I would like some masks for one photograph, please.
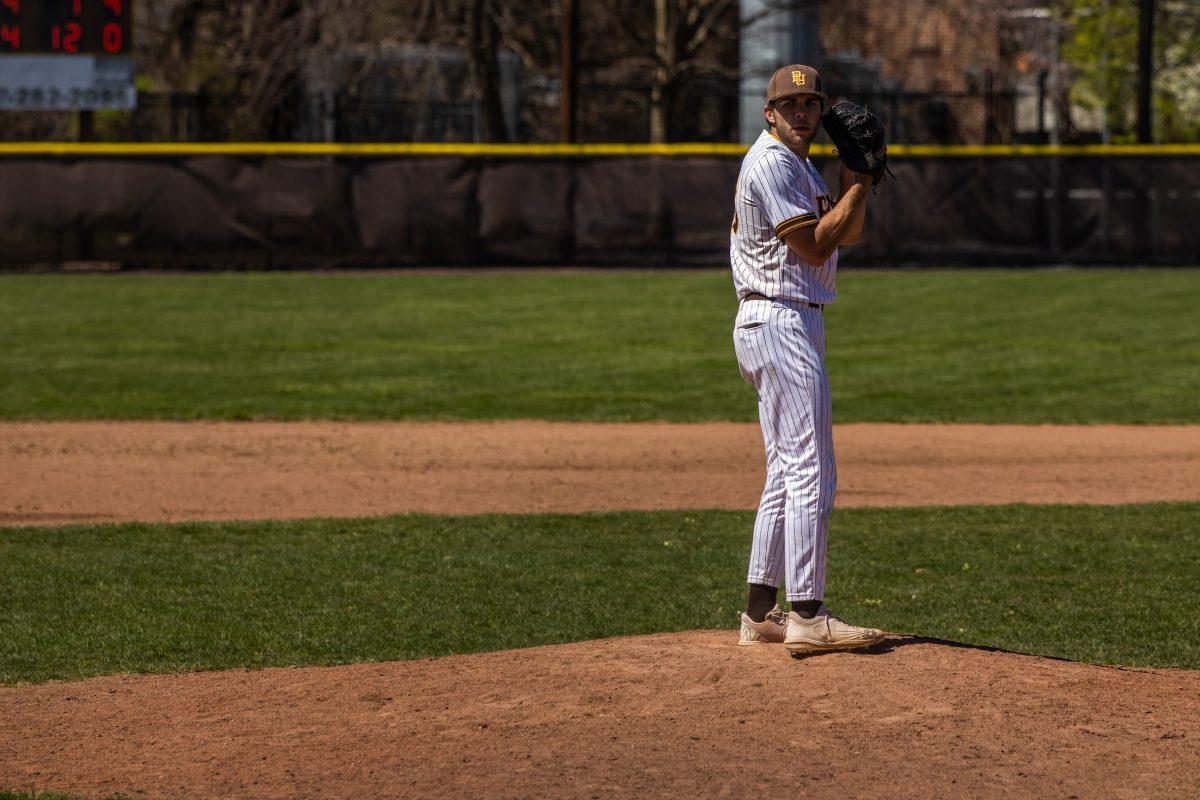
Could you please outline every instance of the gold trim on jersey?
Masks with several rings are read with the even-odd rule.
[[[817,224],[818,218],[816,214],[810,212],[783,221],[776,226],[775,231],[778,238],[782,239],[788,234],[794,231],[808,226]]]

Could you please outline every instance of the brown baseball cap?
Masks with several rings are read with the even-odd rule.
[[[782,67],[775,71],[769,82],[766,97],[768,103],[788,95],[810,94],[820,97],[824,102],[828,99],[826,94],[822,92],[820,75],[813,67],[797,64]]]

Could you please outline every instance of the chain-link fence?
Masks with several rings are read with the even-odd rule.
[[[465,143],[482,141],[482,110],[475,101],[386,101],[341,91],[298,96],[273,112],[264,135],[252,137],[273,141],[320,142],[434,142]],[[1005,144],[1047,141],[1044,117],[1045,98],[1007,90],[976,93],[879,92],[849,97],[872,108],[882,117],[892,142],[914,144]],[[207,93],[139,93],[136,110],[94,112],[87,137],[100,141],[157,142],[218,142],[239,140],[239,107],[231,98]],[[650,86],[589,84],[580,88],[578,136],[584,142],[647,142],[650,136]],[[739,99],[735,86],[715,80],[684,84],[669,100],[669,140],[677,142],[736,142],[739,134]],[[521,142],[554,141],[558,116],[556,86],[530,87],[505,124],[511,140]],[[79,114],[64,112],[0,112],[0,140],[72,141],[80,138]]]

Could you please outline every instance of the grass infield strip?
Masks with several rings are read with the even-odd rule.
[[[738,376],[730,333],[736,305],[727,269],[698,272],[376,274],[0,275],[0,419],[545,419],[579,421],[755,420],[754,393]],[[849,272],[839,275],[840,300],[826,311],[829,364],[836,422],[1189,423],[1200,421],[1200,318],[1193,305],[1200,292],[1200,270],[975,271]]]
[[[706,511],[583,515],[445,517],[417,516],[350,520],[0,529],[0,583],[6,594],[0,622],[0,682],[9,684],[115,673],[343,663],[431,656],[664,631],[732,627],[742,602],[751,513]],[[829,604],[853,622],[976,644],[1094,662],[1200,668],[1200,504],[1159,504],[1134,506],[1024,506],[837,511],[830,546]]]

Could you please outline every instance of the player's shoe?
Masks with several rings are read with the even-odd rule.
[[[763,622],[754,622],[746,613],[740,613],[740,629],[739,646],[759,645],[783,642],[787,623],[787,616],[777,604],[766,616]]]
[[[853,649],[875,645],[884,640],[884,633],[880,630],[850,625],[833,615],[825,605],[821,605],[817,613],[810,619],[806,619],[794,612],[788,613],[784,643],[784,647],[794,654],[800,654],[821,651]]]

